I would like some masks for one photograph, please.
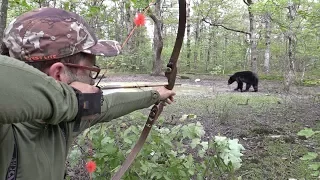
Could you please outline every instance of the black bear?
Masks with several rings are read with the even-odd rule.
[[[254,92],[257,92],[258,90],[258,78],[256,74],[250,71],[240,71],[242,72],[237,72],[230,76],[229,80],[228,81],[228,85],[232,84],[233,82],[237,81],[238,85],[236,89],[233,90],[238,91],[240,89],[241,92],[243,92],[243,83],[246,83],[246,87],[245,91],[248,91],[251,86],[253,86]]]

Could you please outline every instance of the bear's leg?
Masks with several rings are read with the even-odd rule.
[[[256,84],[257,85],[253,85],[254,91],[254,92],[258,92],[258,85]]]
[[[237,90],[241,89],[240,90],[242,93],[243,89],[242,91],[243,87],[243,82],[239,80],[237,80],[238,85],[236,89]]]
[[[246,87],[245,92],[249,91],[249,90],[251,86],[251,84],[247,83],[246,82]]]
[[[238,91],[239,87],[239,82],[240,81],[236,80],[237,84],[237,86],[234,90],[234,91]]]

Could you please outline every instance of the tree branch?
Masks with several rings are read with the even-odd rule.
[[[244,31],[240,30],[233,29],[225,26],[221,24],[215,24],[208,21],[204,18],[203,17],[202,21],[210,25],[211,26],[221,27],[227,30],[237,32],[243,33],[248,35],[252,35],[250,34],[252,33]]]
[[[246,0],[243,0],[244,4],[245,3],[248,7],[249,5],[248,1],[247,3]]]

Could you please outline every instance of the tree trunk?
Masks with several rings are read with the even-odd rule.
[[[271,23],[270,15],[268,12],[265,16],[265,28],[266,30],[265,35],[266,47],[264,57],[265,57],[264,62],[264,72],[268,74],[270,70],[270,43],[271,39],[270,41],[271,31],[271,26],[270,22]]]
[[[125,7],[125,22],[127,30],[127,36],[124,37],[128,37],[129,34],[133,28],[132,16],[131,7],[132,6],[127,6],[125,5],[126,9]],[[127,52],[129,53],[133,51],[133,45],[134,39],[134,35],[132,35],[131,39],[130,37],[126,45]]]
[[[187,12],[186,16],[187,20],[187,26],[186,24],[187,34],[187,58],[186,56],[187,60],[187,70],[190,70],[190,64],[191,50],[190,43],[191,39],[190,34],[190,4],[188,1],[186,4]]]
[[[8,6],[8,0],[2,0],[1,3],[0,19],[0,46],[2,43],[2,38],[4,34],[4,31],[6,27],[7,14]]]
[[[212,62],[216,67],[216,65],[220,65],[219,62],[220,62],[218,58],[219,58],[218,51],[218,40],[217,36],[215,36],[213,39],[213,50],[212,48],[213,56]],[[213,32],[215,35],[217,34],[215,31]]]
[[[203,59],[204,55],[203,40],[199,38],[198,40],[199,42],[197,47],[199,47],[199,58],[195,59],[193,67],[194,67],[194,69],[195,71],[198,67],[198,59],[201,60]],[[200,24],[199,32],[198,36],[200,37],[201,36],[203,31],[205,31],[206,26],[205,28],[204,24]]]
[[[210,31],[209,36],[208,47],[207,52],[206,65],[205,69],[207,73],[209,71],[208,67],[210,67],[211,52],[213,51],[212,46],[213,42],[212,44],[212,40],[214,37],[214,31],[213,29],[215,28],[211,27],[210,29],[211,33]]]
[[[226,34],[224,37],[224,44],[223,57],[224,57],[223,60],[223,75],[225,73],[226,65],[227,52],[228,38]]]
[[[255,18],[252,12],[251,11],[251,7],[254,3],[253,0],[243,0],[246,5],[248,6],[249,18],[250,28],[249,26],[250,36],[250,42],[251,56],[251,60],[250,64],[251,66],[251,70],[256,73],[257,73],[257,55],[258,57],[257,48],[257,34],[255,24]]]
[[[154,21],[154,36],[153,40],[154,58],[153,67],[152,71],[152,75],[161,75],[162,71],[163,61],[162,63],[161,55],[163,47],[162,30],[162,22],[156,17],[161,17],[161,9],[160,4],[161,6],[160,0],[157,0],[154,13],[157,15],[150,14],[151,19]]]
[[[45,0],[40,0],[38,1],[39,7],[40,8],[45,7],[49,7],[49,2],[51,1],[47,0],[49,1]]]
[[[196,23],[195,35],[194,44],[194,55],[193,62],[196,63],[198,59],[198,52],[199,52],[201,48],[199,48],[199,39],[200,41],[199,37],[200,23],[198,20]]]
[[[115,23],[118,29],[119,31],[120,29],[120,33],[118,32],[115,33],[115,39],[120,42],[124,42],[124,39],[122,39],[124,35],[123,31],[125,28],[125,16],[124,11],[120,11],[120,17],[119,15],[120,20],[117,22],[121,22],[119,23]],[[119,2],[119,9],[125,9],[125,2]]]
[[[286,69],[287,74],[285,76],[284,90],[287,92],[289,92],[290,88],[291,85],[294,80],[295,76],[295,70],[294,66],[295,58],[295,49],[296,41],[295,36],[292,25],[296,15],[296,10],[293,2],[290,0],[289,3],[288,8],[289,14],[288,12],[289,22],[290,20],[289,26],[287,38],[288,38],[288,60],[287,71]]]

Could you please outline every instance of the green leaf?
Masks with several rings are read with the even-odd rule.
[[[148,167],[144,162],[140,161],[140,166],[141,164],[140,169],[143,170],[144,173],[147,173],[148,171]]]
[[[206,178],[204,178],[202,173],[198,173],[200,174],[197,174],[197,180],[202,180]]]
[[[124,142],[129,143],[127,144],[132,144],[132,141],[128,138],[124,138]]]
[[[168,153],[171,155],[175,157],[177,156],[177,152],[172,150]]]
[[[118,150],[117,146],[114,146],[114,144],[108,144],[105,148],[108,153],[109,154],[113,154],[117,152]]]
[[[208,142],[206,141],[201,142],[200,145],[204,148],[202,149],[206,151],[208,148]]]
[[[123,136],[126,136],[124,137],[128,136],[129,133],[133,131],[132,130],[133,126],[130,127],[124,131]]]
[[[194,175],[194,169],[189,168],[188,171],[188,172],[190,175]]]
[[[71,151],[68,156],[70,165],[72,168],[76,166],[77,165],[79,161],[81,156],[81,152],[77,146],[76,148]]]
[[[311,176],[318,177],[320,173],[318,172],[320,171],[315,171],[315,172],[311,174]]]
[[[171,180],[171,178],[166,175],[164,175],[164,178],[167,180]]]
[[[111,139],[111,138],[107,136],[105,137],[101,140],[101,146],[105,146],[109,144],[114,144],[114,139]]]
[[[313,152],[308,152],[308,153],[304,155],[304,156],[299,159],[303,160],[312,160],[316,158],[317,158],[318,154]]]
[[[183,115],[182,116],[179,120],[180,122],[184,122],[188,117],[189,116],[185,114]]]
[[[198,153],[199,157],[203,158],[206,152],[207,151],[203,148],[199,150],[198,149]]]
[[[309,168],[316,171],[317,170],[319,170],[320,166],[320,162],[316,162],[311,164],[310,163]]]
[[[188,119],[195,119],[197,116],[194,114],[186,114],[182,115],[182,117],[178,120],[181,122],[183,122]]]
[[[151,179],[153,179],[153,177],[157,177],[155,178],[160,179],[163,177],[163,173],[157,172],[153,172],[151,176]]]
[[[316,132],[315,132],[310,128],[306,128],[302,130],[297,133],[298,136],[306,136],[304,137],[308,138],[314,135]]]
[[[197,116],[198,115],[192,114],[188,114],[188,118],[191,119],[195,119]]]
[[[200,138],[196,138],[191,140],[193,141],[190,143],[191,148],[194,149],[199,143],[200,145],[200,140],[201,142]]]
[[[184,171],[180,170],[179,171],[179,175],[183,177],[186,177],[187,175]]]

